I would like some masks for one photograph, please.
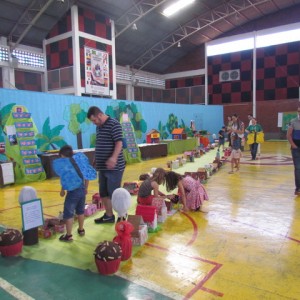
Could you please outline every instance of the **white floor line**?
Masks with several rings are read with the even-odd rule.
[[[2,278],[0,276],[0,288],[1,288],[14,297],[19,300],[33,300],[35,299],[31,297],[14,286],[12,285],[8,282]]]
[[[134,277],[129,275],[129,276],[119,271],[118,272],[114,274],[122,278],[149,289],[151,292],[151,290],[168,297],[174,300],[179,300],[183,299],[183,296],[171,291],[165,289],[155,284],[148,282],[145,280]]]

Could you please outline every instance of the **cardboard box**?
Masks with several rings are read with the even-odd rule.
[[[156,207],[157,215],[157,222],[159,223],[164,223],[167,217],[167,209],[166,204],[164,199],[160,198],[153,198],[152,202],[152,206],[154,206]]]
[[[38,234],[39,238],[43,238],[45,239],[49,238],[53,235],[53,231],[46,227],[42,226],[38,228]]]
[[[105,208],[101,198],[99,194],[100,193],[95,193],[92,197],[92,203],[95,204],[96,204],[97,208],[97,210],[104,210]]]
[[[161,208],[161,212],[158,216],[157,219],[158,223],[164,223],[167,218],[168,214],[167,213],[167,207],[165,206]]]
[[[179,168],[179,161],[177,160],[173,160],[175,161],[172,161],[171,167],[172,169],[176,169]]]
[[[134,229],[132,233],[131,234],[131,240],[133,245],[137,245],[139,246],[144,245],[148,238],[148,229],[146,223],[145,225],[143,219],[141,216],[135,215],[128,215],[127,221],[131,223],[133,225]]]
[[[136,210],[136,215],[139,215],[143,217],[143,221],[148,225],[148,227],[154,230],[157,228],[157,215],[156,208],[155,206],[143,205],[137,205]]]
[[[123,187],[125,189],[132,195],[137,195],[139,190],[139,187],[137,182],[124,182]]]
[[[97,211],[97,206],[96,204],[90,203],[91,204],[86,204],[85,207],[84,215],[86,216],[90,216],[96,213]]]

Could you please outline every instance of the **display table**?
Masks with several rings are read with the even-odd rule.
[[[168,145],[165,143],[154,143],[152,144],[139,144],[138,146],[140,150],[141,154],[141,158],[144,160],[154,158],[165,156],[169,155],[168,154]]]
[[[193,150],[197,148],[199,144],[199,139],[195,137],[190,137],[192,138],[188,138],[185,140],[164,140],[164,143],[167,143],[168,149],[168,154],[171,155],[178,154],[182,154],[186,151],[191,150]]]
[[[39,155],[41,159],[41,162],[45,171],[46,175],[48,179],[53,177],[57,177],[52,167],[52,163],[55,159],[59,158],[59,156],[58,152],[53,153],[49,152],[51,153],[44,153],[40,155]],[[82,152],[83,153],[87,156],[91,165],[92,165],[94,159],[95,149],[93,148],[86,148],[88,149],[84,149],[74,150],[74,153]]]

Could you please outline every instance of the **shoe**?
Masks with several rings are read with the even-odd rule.
[[[84,236],[85,234],[85,230],[84,229],[80,230],[78,227],[77,231],[80,236]]]
[[[94,222],[97,224],[111,223],[115,223],[115,217],[114,215],[110,216],[108,216],[107,217],[106,212],[103,216],[97,219],[94,219]]]
[[[300,197],[300,190],[298,189],[296,189],[294,194],[298,196],[299,195]]]
[[[69,235],[65,234],[61,236],[60,236],[59,240],[65,242],[72,242],[73,240],[72,235]]]
[[[207,213],[209,212],[208,208],[204,207],[203,206],[202,204],[199,209],[200,212]]]

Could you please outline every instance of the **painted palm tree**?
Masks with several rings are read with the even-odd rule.
[[[49,117],[48,117],[45,122],[42,129],[42,133],[38,133],[36,136],[36,141],[37,147],[40,151],[51,150],[57,149],[62,147],[62,146],[67,144],[62,136],[59,135],[61,131],[64,127],[64,125],[59,125],[55,126],[52,130],[50,127],[50,121]]]

